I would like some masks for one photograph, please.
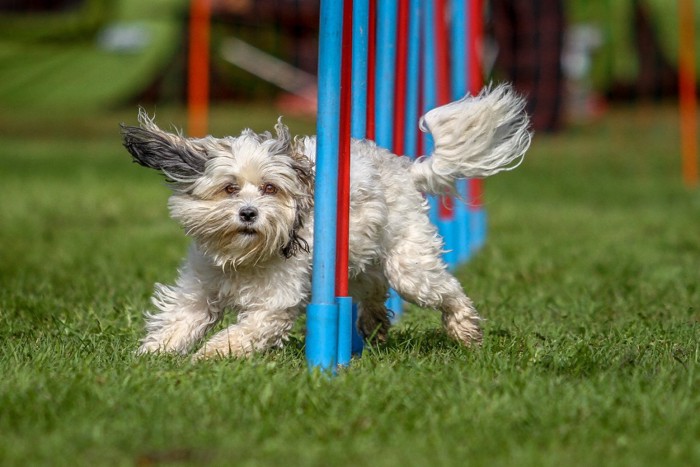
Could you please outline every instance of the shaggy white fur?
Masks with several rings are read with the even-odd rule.
[[[226,309],[238,313],[237,323],[215,334],[195,353],[195,358],[230,355],[240,356],[282,345],[297,316],[304,311],[310,297],[311,257],[313,246],[313,190],[316,137],[291,138],[287,127],[278,121],[275,135],[244,130],[239,137],[193,139],[161,131],[145,113],[139,113],[140,128],[123,126],[124,145],[139,164],[162,171],[171,184],[170,213],[194,240],[175,285],[157,285],[152,301],[158,312],[146,315],[146,333],[139,352],[189,352],[220,319]],[[421,127],[431,132],[436,146],[432,156],[415,161],[394,155],[370,141],[351,141],[350,293],[359,303],[358,329],[365,336],[385,340],[390,324],[384,304],[390,286],[406,300],[424,307],[440,309],[447,334],[467,345],[481,343],[480,319],[472,303],[441,259],[442,240],[428,220],[427,205],[421,192],[443,194],[460,177],[485,177],[518,166],[531,141],[523,100],[505,84],[428,112],[421,121]]]

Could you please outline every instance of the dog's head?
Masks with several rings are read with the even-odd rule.
[[[309,251],[308,243],[299,235],[313,202],[313,163],[298,150],[287,129],[279,119],[275,126],[276,136],[266,132],[258,134],[246,129],[237,137],[194,139],[161,130],[142,110],[139,114],[140,127],[122,126],[123,143],[138,164],[161,171],[173,190],[169,203],[171,216],[182,224],[187,234],[194,238],[201,250],[221,266],[238,266],[260,262],[275,255],[279,255],[289,258],[300,250]]]

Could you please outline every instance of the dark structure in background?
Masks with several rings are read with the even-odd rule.
[[[234,37],[309,74],[316,74],[319,0],[212,0],[212,19],[210,89],[213,101],[245,100],[294,105],[293,95],[226,61],[222,56],[222,46],[228,37]],[[493,80],[511,80],[518,90],[528,96],[528,111],[532,117],[534,129],[541,132],[555,131],[563,126],[567,115],[574,119],[570,78],[562,72],[562,56],[566,28],[565,6],[571,7],[573,0],[484,0],[488,13],[488,32],[498,45]],[[630,49],[626,56],[607,54],[608,70],[596,76],[597,80],[586,77],[586,83],[604,108],[603,95],[606,100],[656,100],[675,97],[678,91],[677,66],[659,39],[659,11],[651,8],[648,0],[620,0],[629,4],[628,15],[621,19],[631,25]],[[94,44],[101,31],[117,19],[119,2],[114,0],[0,0],[0,35],[6,39],[44,45],[83,43]],[[139,102],[185,102],[187,54],[188,14],[187,2],[173,1],[171,6],[174,13],[159,20],[174,22],[180,30],[158,69],[148,75],[140,85],[134,86],[132,98]],[[599,24],[617,27],[606,13],[610,10],[608,2],[580,1],[594,5],[592,18]],[[614,76],[614,64],[633,59],[638,67],[635,76]],[[603,54],[590,58],[600,65]],[[602,41],[601,50],[610,45]],[[598,72],[605,67],[595,67]]]
[[[84,2],[84,0],[0,0],[0,11],[15,12],[46,12],[65,11],[79,8]]]
[[[493,35],[498,45],[498,53],[495,64],[497,76],[512,82],[517,90],[527,96],[528,103],[527,110],[532,119],[533,128],[537,131],[553,132],[561,128],[564,120],[564,80],[561,63],[565,25],[564,7],[562,0],[491,0],[492,14],[491,24]]]
[[[625,97],[635,96],[645,99],[658,99],[666,97],[676,96],[678,92],[678,75],[676,67],[672,65],[664,53],[659,42],[658,34],[654,26],[649,9],[641,0],[633,0],[633,25],[635,50],[639,65],[639,74],[636,85],[633,89],[627,90],[626,96],[623,89],[616,90]],[[616,97],[615,87],[611,91],[611,98]]]
[[[270,27],[274,30],[279,37],[276,42],[280,53],[290,63],[294,66],[310,73],[316,73],[318,40],[319,2],[315,0],[220,0],[213,3],[213,12],[215,21],[235,31],[247,30],[252,31]]]
[[[318,0],[212,0],[212,47],[217,51],[221,40],[229,36],[235,37],[310,74],[317,74],[319,4]],[[213,50],[212,55],[212,98],[222,97],[268,99],[281,93],[277,87],[262,80],[221,60]]]

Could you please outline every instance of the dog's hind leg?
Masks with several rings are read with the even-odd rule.
[[[480,344],[483,335],[479,326],[480,318],[475,309],[472,302],[465,294],[456,278],[449,273],[445,264],[441,257],[442,243],[435,233],[435,228],[424,220],[416,218],[411,228],[403,230],[400,238],[395,239],[394,245],[389,252],[385,264],[385,273],[391,286],[406,300],[423,307],[441,310],[444,328],[449,336],[467,345]]]
[[[358,302],[358,316],[357,329],[364,338],[373,342],[385,342],[391,325],[385,303],[388,296],[389,284],[380,270],[368,270],[352,278],[350,285],[350,293]]]

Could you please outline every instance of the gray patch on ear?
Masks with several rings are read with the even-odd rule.
[[[190,182],[199,177],[204,171],[207,158],[207,154],[196,149],[182,136],[165,132],[158,128],[142,109],[139,113],[140,128],[121,124],[121,130],[124,146],[133,157],[134,162],[146,167],[162,171],[169,182]]]

